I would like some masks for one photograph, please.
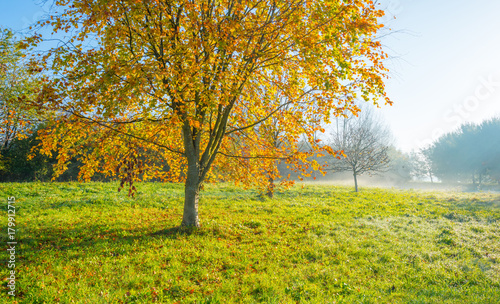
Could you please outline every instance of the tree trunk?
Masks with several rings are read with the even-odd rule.
[[[189,124],[186,122],[183,129],[184,133],[184,146],[186,151],[187,165],[187,169],[185,185],[185,198],[183,218],[181,226],[199,227],[198,207],[200,186],[202,181],[200,173],[199,150],[198,140],[193,140],[193,136]]]
[[[358,187],[357,176],[356,172],[353,173],[355,186],[355,191],[358,192]]]
[[[273,198],[274,194],[274,190],[275,186],[274,183],[274,179],[271,177],[269,177],[269,181],[267,195],[269,198]]]
[[[185,197],[183,218],[181,226],[188,226],[199,227],[200,225],[199,223],[198,210],[199,194],[200,184],[196,168],[190,168],[189,167],[185,184]]]

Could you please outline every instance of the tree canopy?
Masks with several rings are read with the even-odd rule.
[[[58,153],[57,175],[65,171],[70,158],[78,158],[83,164],[80,174],[81,179],[88,179],[97,172],[117,177],[130,184],[130,193],[134,191],[133,180],[154,178],[185,182],[185,199],[183,225],[198,225],[198,195],[201,184],[207,180],[236,179],[247,184],[266,182],[268,177],[268,164],[279,159],[301,165],[298,169],[308,170],[306,155],[296,150],[296,142],[304,138],[315,146],[315,134],[330,117],[347,111],[358,112],[353,102],[357,98],[391,101],[385,96],[383,81],[386,71],[382,61],[387,57],[375,35],[382,26],[378,20],[383,14],[371,0],[290,0],[286,1],[238,0],[203,1],[107,0],[56,0],[56,11],[43,26],[51,26],[58,35],[65,35],[62,43],[32,62],[45,73],[51,72],[36,105],[39,109],[57,111],[47,129],[40,134],[42,141],[40,149],[45,154]],[[262,140],[263,124],[273,118],[279,120],[282,148],[271,147]],[[43,37],[36,35],[31,39],[38,43]]]
[[[467,181],[480,182],[482,178],[490,177],[496,180],[500,181],[500,118],[494,118],[478,124],[465,124],[455,131],[446,134],[433,143],[433,145],[424,151],[428,156],[433,174],[443,181]]]

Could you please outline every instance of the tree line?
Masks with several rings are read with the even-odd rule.
[[[416,170],[417,175],[435,177],[444,182],[457,182],[477,184],[479,185],[486,181],[500,183],[500,117],[489,119],[477,124],[469,123],[464,124],[454,131],[444,135],[438,139],[430,146],[422,150],[415,156]]]

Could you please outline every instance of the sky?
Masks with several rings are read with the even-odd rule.
[[[393,102],[393,106],[382,105],[378,111],[393,132],[396,147],[406,152],[424,147],[443,134],[457,129],[459,125],[469,122],[477,123],[495,116],[500,116],[500,0],[380,0],[380,7],[386,9],[386,15],[381,21],[391,29],[391,34],[381,40],[390,56],[386,64],[390,71],[386,86],[387,93]],[[44,12],[36,3],[40,0],[0,0],[0,26],[18,30],[25,28],[43,16]]]
[[[387,94],[395,104],[391,107],[383,105],[379,111],[391,128],[396,140],[396,146],[406,152],[424,147],[444,133],[456,130],[459,125],[468,122],[477,123],[495,116],[500,116],[500,0],[392,0],[381,3],[386,8],[388,25],[393,33],[381,41],[387,46],[387,52],[394,58],[387,62],[391,77],[386,83]]]

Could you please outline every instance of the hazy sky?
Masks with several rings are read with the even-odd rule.
[[[406,152],[424,145],[444,132],[451,131],[464,122],[477,122],[500,114],[500,0],[383,0],[381,7],[387,7],[387,16],[384,23],[389,24],[392,29],[402,31],[391,35],[382,40],[390,55],[397,57],[387,62],[387,66],[391,69],[391,78],[387,82],[387,93],[394,102],[392,107],[384,106],[379,110],[393,131],[397,146]],[[0,0],[0,25],[18,30],[28,26],[43,15],[43,11],[31,0]]]
[[[391,78],[387,83],[387,92],[395,104],[391,107],[383,106],[380,112],[387,120],[396,138],[398,147],[406,151],[424,145],[443,132],[451,131],[463,122],[478,122],[496,115],[500,115],[500,0],[393,0],[383,2],[388,8],[389,17],[397,16],[390,23],[393,30],[404,30],[404,33],[396,33],[382,41],[390,48],[389,53],[400,57],[389,62],[388,66],[391,70]]]

